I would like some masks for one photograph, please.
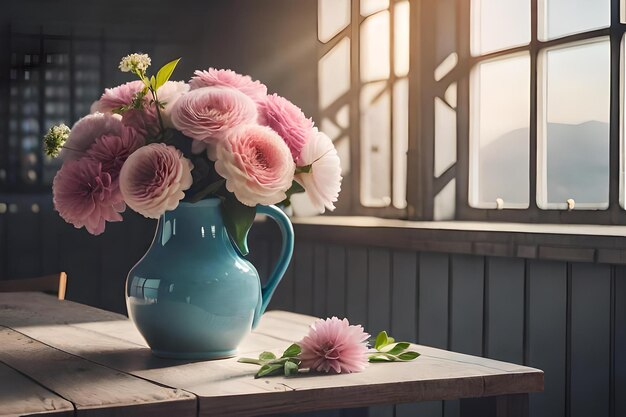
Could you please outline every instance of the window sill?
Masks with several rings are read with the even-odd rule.
[[[423,222],[361,217],[320,216],[307,218],[292,218],[298,241],[320,242],[334,244],[380,247],[404,250],[468,254],[484,256],[498,256],[578,262],[591,262],[615,264],[626,264],[626,226],[541,224],[507,223],[460,221],[432,221]]]

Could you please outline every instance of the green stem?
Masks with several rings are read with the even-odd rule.
[[[156,90],[153,90],[151,86],[150,90],[152,94],[157,113],[160,129],[162,134],[165,130],[164,125],[162,117],[160,110],[160,106]]]
[[[257,359],[249,358],[239,358],[237,362],[244,363],[260,365],[261,366],[265,364],[265,362],[261,360]]]

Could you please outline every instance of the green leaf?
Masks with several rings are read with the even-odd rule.
[[[411,351],[407,352],[405,352],[397,356],[398,358],[399,359],[403,361],[410,361],[415,359],[421,355],[417,352]]]
[[[170,78],[177,65],[181,58],[172,61],[166,64],[157,72],[156,81],[156,85],[155,90],[167,82]]]
[[[292,183],[291,187],[286,191],[286,198],[277,205],[287,207],[291,204],[290,199],[290,198],[293,194],[306,192],[305,191],[305,189],[299,183],[294,180]]]
[[[382,331],[377,335],[375,343],[375,349],[378,350],[385,346],[389,343],[388,340],[388,336],[386,332],[387,331]]]
[[[156,80],[154,75],[152,75],[150,79],[150,84],[153,90],[156,91],[157,87],[156,86]]]
[[[266,361],[276,359],[276,356],[271,352],[269,352],[265,351],[267,352],[262,352],[259,356],[259,360]]]
[[[410,344],[411,343],[405,342],[398,342],[400,343],[390,344],[381,349],[384,352],[388,353],[392,355],[397,355],[409,348]]]
[[[301,193],[305,192],[305,190],[301,184],[294,180],[292,183],[291,187],[286,191],[286,193],[288,197],[292,195],[297,193]]]
[[[297,344],[294,343],[285,350],[282,356],[284,358],[290,358],[295,357],[301,353],[301,347]]]
[[[292,362],[289,362],[289,361],[285,363],[284,368],[284,372],[285,376],[287,376],[294,375],[298,373],[298,365]]]
[[[389,336],[388,335],[387,344],[391,344],[395,342],[395,339],[393,337]]]
[[[223,202],[222,207],[222,213],[225,226],[231,239],[239,251],[244,256],[249,253],[247,243],[247,235],[253,223],[256,213],[256,208],[247,206],[238,201],[233,193],[228,193]]]
[[[281,373],[283,366],[282,364],[267,364],[262,366],[255,376],[255,378],[261,378],[259,377],[269,376]]]
[[[385,354],[375,354],[368,356],[368,358],[369,362],[391,362],[395,360],[393,357],[390,357]]]

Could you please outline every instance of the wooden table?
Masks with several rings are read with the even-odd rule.
[[[461,415],[475,415],[478,409],[483,415],[528,416],[528,393],[543,390],[543,372],[536,369],[418,345],[412,347],[423,355],[413,362],[373,364],[363,372],[346,375],[306,375],[294,377],[253,378],[257,366],[237,363],[235,358],[223,360],[198,362],[167,360],[154,357],[131,322],[123,316],[37,293],[0,293],[0,415],[40,414],[59,416],[200,416],[247,416],[276,413],[359,407],[371,405],[461,398]],[[278,353],[305,334],[314,317],[273,310],[265,314],[258,328],[245,340],[240,349],[241,355],[252,357],[267,349]]]

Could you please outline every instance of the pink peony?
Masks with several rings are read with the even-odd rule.
[[[156,110],[153,108],[135,109],[126,110],[122,115],[122,121],[124,125],[133,129],[140,133],[143,136],[155,136],[159,133],[160,127]]]
[[[369,336],[360,325],[350,325],[347,319],[340,320],[336,316],[325,320],[319,319],[311,326],[308,334],[298,343],[302,350],[300,356],[302,367],[324,372],[349,373],[362,371],[368,364],[367,349],[367,341]]]
[[[234,88],[242,92],[255,101],[262,100],[267,94],[267,87],[258,81],[253,81],[250,76],[243,76],[231,70],[209,68],[208,70],[202,71],[198,70],[194,72],[194,76],[189,83],[192,89],[215,86],[221,86]]]
[[[98,138],[87,152],[87,156],[101,163],[103,171],[108,172],[111,176],[113,181],[117,181],[122,166],[128,157],[136,150],[144,144],[144,139],[131,128],[124,127],[120,135],[104,135]]]
[[[342,177],[341,172],[340,160],[331,139],[328,136],[314,128],[312,134],[307,141],[303,148],[299,158],[299,162],[300,166],[312,165],[310,172],[303,172],[296,174],[295,179],[304,189],[315,210],[322,214],[326,208],[332,211],[335,207],[333,203],[337,201],[341,186]]]
[[[92,104],[91,109],[92,112],[99,112],[106,113],[122,107],[130,105],[137,93],[144,89],[145,85],[142,81],[138,80],[134,81],[131,81],[113,88],[106,88],[100,99]]]
[[[65,160],[76,160],[83,157],[85,152],[90,148],[95,141],[103,135],[120,136],[124,128],[121,117],[117,115],[99,113],[95,113],[86,116],[77,121],[72,128],[68,138],[61,153],[61,157]]]
[[[184,134],[189,137],[209,143],[213,143],[224,138],[231,129],[243,124],[254,123],[257,118],[257,112],[255,104],[249,97],[237,90],[233,89],[217,87],[203,87],[189,92],[179,99],[173,106],[171,116],[173,125]]]
[[[131,154],[122,167],[120,175],[120,188],[125,201],[132,209],[148,218],[159,218],[165,211],[174,209],[178,206],[179,202],[185,195],[183,191],[188,189],[193,183],[191,172],[193,165],[188,159],[184,158],[181,152],[172,146],[168,146],[162,143],[154,143],[143,147]]]
[[[311,119],[307,119],[301,109],[296,106],[288,100],[280,96],[275,94],[267,96],[264,100],[259,103],[259,123],[268,126],[277,132],[284,140],[287,144],[293,157],[296,162],[307,139],[310,135],[313,127],[313,123]]]
[[[235,195],[240,202],[251,207],[261,204],[267,205],[278,203],[286,198],[286,192],[292,184],[295,166],[288,148],[284,142],[274,131],[267,127],[256,125],[247,125],[235,130],[225,139],[216,144],[216,152],[217,160],[215,166],[216,171],[226,179],[226,188]]]
[[[105,221],[115,222],[123,220],[119,212],[124,212],[125,206],[117,186],[113,181],[110,174],[102,171],[102,165],[89,157],[65,162],[55,176],[53,183],[53,199],[55,208],[63,219],[72,224],[77,228],[85,227],[90,234],[99,235],[105,230]]]
[[[142,81],[136,80],[106,90],[99,100],[92,104],[91,111],[108,112],[112,112],[123,107],[130,107],[136,95],[146,87]],[[156,108],[151,102],[153,98],[149,92],[143,97],[143,108],[139,109],[132,109],[128,110],[123,113],[123,121],[125,125],[133,128],[145,135],[149,134],[154,135],[158,133],[160,128]],[[189,90],[189,85],[184,82],[168,81],[156,91],[159,101],[165,106],[161,110],[163,120],[166,127],[172,127],[169,116],[173,104],[184,94]]]

